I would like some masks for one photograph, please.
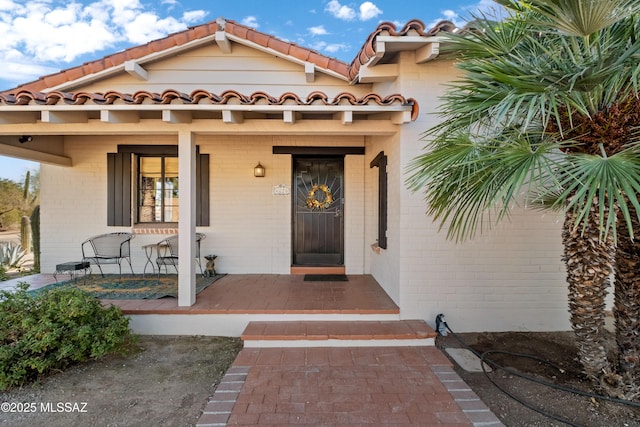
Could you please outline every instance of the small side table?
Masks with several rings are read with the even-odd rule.
[[[146,260],[143,271],[143,277],[146,277],[146,270],[148,265],[151,265],[152,273],[155,274],[155,265],[153,257],[155,250],[160,250],[164,252],[168,246],[166,245],[159,245],[155,243],[153,244],[149,244],[142,246],[146,256]]]
[[[83,283],[86,284],[86,278],[87,274],[91,272],[90,262],[75,261],[71,261],[56,265],[56,270],[53,275],[57,284],[57,274],[69,274],[71,280],[77,280],[77,275],[81,272],[83,272]]]
[[[154,264],[152,259],[154,251],[156,244],[148,244],[141,247],[145,250],[144,251],[147,259],[144,266],[143,273],[143,277],[147,276],[146,275],[146,270],[148,265],[150,264],[152,269],[152,272],[155,273],[155,269]]]

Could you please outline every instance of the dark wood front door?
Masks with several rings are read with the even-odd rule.
[[[310,157],[296,156],[293,160],[294,164],[293,233],[293,264],[311,266],[331,266],[344,265],[344,223],[343,219],[344,197],[344,157]]]

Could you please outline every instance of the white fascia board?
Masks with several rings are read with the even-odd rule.
[[[283,53],[236,36],[231,34],[227,33],[227,37],[231,40],[238,43],[246,46],[269,54],[275,56],[282,58],[289,61],[301,65],[303,68],[308,61],[304,61],[289,55]],[[348,77],[347,77],[328,69],[320,67],[316,65],[316,68],[318,71],[344,81],[348,81]]]
[[[86,85],[98,80],[106,78],[125,71],[125,63],[91,74],[81,77],[72,81],[66,82],[54,87],[45,89],[41,92],[48,92],[57,90],[62,91],[68,91],[77,87]],[[184,44],[167,49],[144,56],[135,60],[136,64],[142,65],[149,62],[159,60],[165,57],[174,55],[182,51],[192,49],[201,45],[205,45],[212,42],[216,34],[212,34],[203,38],[191,41]]]

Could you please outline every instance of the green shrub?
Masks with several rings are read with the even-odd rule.
[[[111,353],[125,353],[135,340],[128,327],[129,320],[123,316],[120,309],[114,306],[106,308],[102,306],[99,300],[76,288],[59,288],[44,292],[33,294],[27,291],[29,285],[21,282],[16,292],[0,291],[0,373],[0,390],[30,382],[55,370],[62,370],[71,365],[76,363],[98,358]]]

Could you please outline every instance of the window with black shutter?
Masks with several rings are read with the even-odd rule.
[[[179,194],[179,180],[177,172],[177,146],[162,145],[154,146],[120,145],[117,153],[107,153],[108,192],[108,213],[107,218],[109,226],[132,226],[132,220],[137,224],[175,224],[178,220]],[[200,154],[198,149],[196,161],[196,226],[209,226],[209,154]]]

